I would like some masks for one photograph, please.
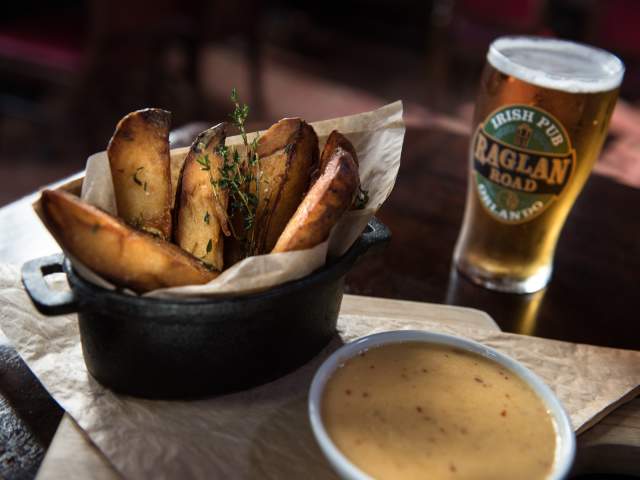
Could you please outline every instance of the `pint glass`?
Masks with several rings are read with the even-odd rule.
[[[489,49],[476,104],[469,154],[469,174],[465,214],[454,254],[454,263],[459,271],[476,283],[491,289],[520,293],[529,293],[543,288],[551,277],[554,252],[560,231],[600,152],[624,72],[624,66],[616,56],[599,49],[567,41],[530,37],[503,37],[494,41]]]

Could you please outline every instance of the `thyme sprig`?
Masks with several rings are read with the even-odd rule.
[[[216,152],[223,160],[222,165],[219,169],[219,178],[214,179],[211,170],[211,165],[208,155],[203,155],[196,160],[201,166],[202,170],[210,171],[210,179],[216,201],[220,200],[219,191],[226,191],[229,199],[229,217],[239,215],[242,219],[244,234],[240,234],[234,230],[233,222],[228,222],[233,236],[244,242],[245,252],[250,253],[255,252],[255,232],[254,228],[260,192],[260,161],[257,150],[259,134],[249,141],[245,126],[250,110],[248,105],[241,103],[237,90],[233,88],[230,97],[234,107],[233,111],[230,115],[233,125],[237,127],[241,136],[245,150],[244,156],[237,148],[221,145],[216,148]]]
[[[219,146],[217,152],[223,159],[223,164],[220,170],[220,178],[214,181],[214,186],[224,190],[228,191],[230,202],[230,212],[231,216],[237,213],[242,214],[244,230],[247,231],[253,227],[255,219],[255,214],[258,202],[258,196],[250,191],[250,184],[256,180],[251,170],[247,168],[238,150],[234,148],[230,149],[226,146]]]
[[[356,209],[364,209],[367,204],[369,200],[369,194],[368,190],[366,190],[359,186],[354,201],[353,207]]]
[[[134,182],[138,185],[143,187],[144,192],[148,191],[147,185],[147,181],[145,181],[141,180],[138,176],[138,174],[144,170],[144,167],[138,167],[132,177]]]

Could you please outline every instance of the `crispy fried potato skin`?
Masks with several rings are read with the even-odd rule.
[[[216,277],[218,273],[208,269],[196,259],[176,246],[151,235],[134,230],[118,219],[82,201],[77,197],[62,191],[44,190],[41,201],[46,225],[62,248],[89,268],[120,287],[126,287],[140,293],[159,288],[205,283]]]
[[[126,223],[168,240],[171,236],[172,221],[171,216],[172,193],[170,171],[169,134],[171,113],[165,110],[150,108],[130,113],[120,120],[107,148],[115,192],[118,216],[124,219]]]
[[[333,130],[327,138],[320,156],[320,161],[317,169],[312,176],[312,184],[315,182],[325,168],[331,158],[333,153],[338,146],[349,153],[356,164],[359,165],[359,161],[355,149],[350,141],[343,135],[336,130]]]
[[[256,253],[260,254],[270,252],[302,200],[309,187],[312,172],[318,167],[318,138],[312,127],[299,118],[288,118],[280,121],[268,129],[260,138],[257,151],[259,156],[262,175],[259,184],[260,189],[255,223],[256,235]]]
[[[272,251],[276,253],[312,248],[327,239],[332,228],[352,203],[359,184],[358,167],[351,154],[340,146],[334,145],[331,155],[326,154],[323,170],[291,218]]]
[[[223,233],[229,235],[227,216],[228,192],[211,184],[220,179],[220,169],[225,161],[218,153],[218,148],[225,145],[226,124],[220,124],[199,134],[194,141],[184,163],[177,189],[175,225],[174,230],[174,240],[177,245],[220,272],[223,268]],[[208,161],[208,169],[200,163],[205,157]]]

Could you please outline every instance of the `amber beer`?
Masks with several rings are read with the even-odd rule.
[[[601,150],[624,71],[623,63],[615,56],[600,49],[565,41],[528,37],[503,37],[493,42],[489,50],[476,105],[470,149],[470,171],[464,220],[454,254],[454,264],[463,274],[485,287],[508,292],[527,293],[542,289],[550,279],[555,248],[561,229]]]

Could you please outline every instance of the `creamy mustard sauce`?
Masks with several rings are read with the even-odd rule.
[[[542,402],[528,385],[509,370],[481,356],[455,348],[419,342],[406,342],[386,345],[368,350],[349,360],[331,376],[327,384],[322,401],[322,417],[328,433],[339,450],[368,475],[382,479],[544,479],[551,472],[556,444],[556,433],[553,421]]]

